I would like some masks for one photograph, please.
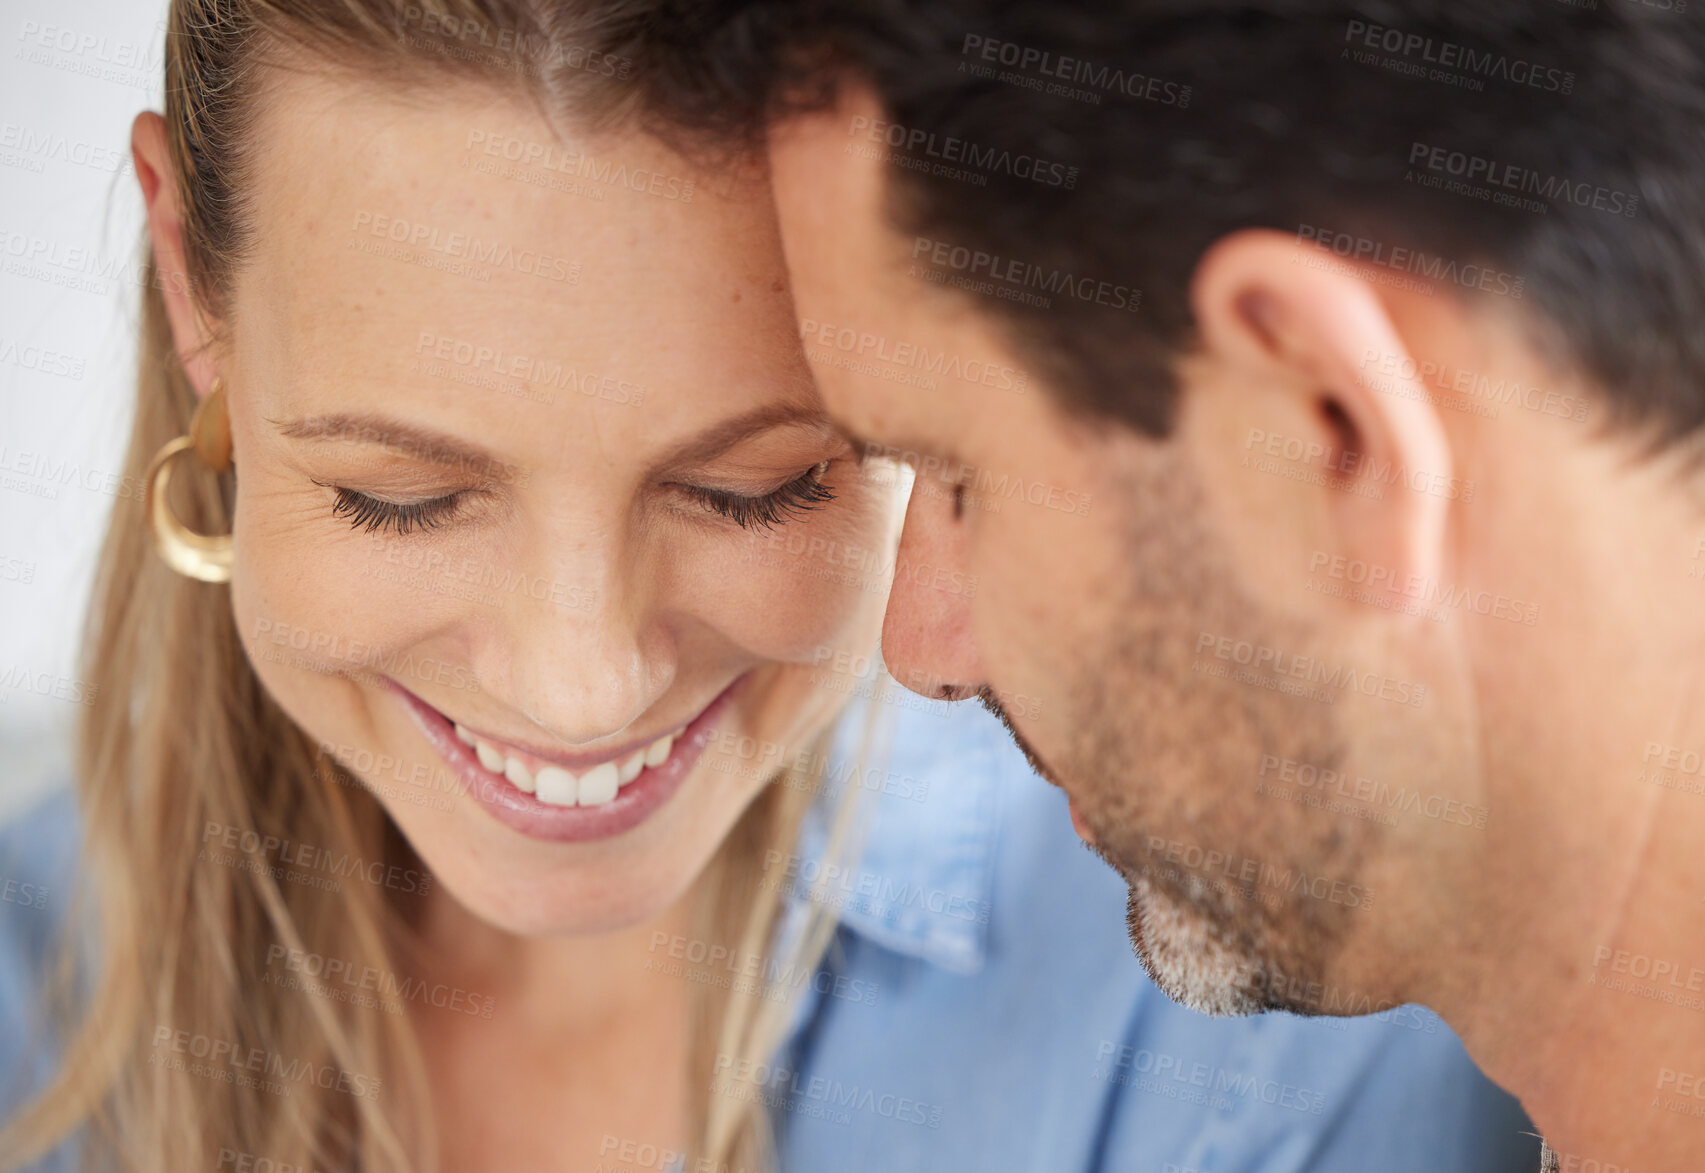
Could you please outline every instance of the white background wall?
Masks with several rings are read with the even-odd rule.
[[[139,296],[141,205],[128,156],[129,125],[138,111],[161,108],[164,0],[0,0],[0,818],[68,774],[68,737],[79,694],[75,665],[79,629],[130,423]]]

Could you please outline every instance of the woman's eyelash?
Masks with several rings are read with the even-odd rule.
[[[363,528],[368,532],[390,528],[401,536],[416,528],[429,529],[452,517],[460,504],[463,493],[458,492],[442,497],[406,504],[400,504],[381,500],[356,491],[329,485],[336,489],[337,496],[332,508],[334,516],[349,517],[352,528]]]
[[[689,493],[712,511],[732,520],[742,528],[758,528],[771,529],[801,514],[813,511],[837,498],[835,492],[822,482],[831,462],[823,461],[793,480],[762,496],[748,496],[696,486],[687,487]]]
[[[793,480],[762,496],[750,496],[698,486],[685,486],[688,492],[708,509],[735,522],[742,528],[773,528],[836,499],[836,493],[821,481],[832,462],[823,461]],[[403,536],[416,529],[428,530],[454,517],[464,493],[460,492],[408,504],[388,502],[351,489],[328,485],[337,495],[332,507],[333,515],[348,518],[352,527],[370,532],[388,529]]]

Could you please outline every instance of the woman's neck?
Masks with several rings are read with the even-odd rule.
[[[671,947],[689,936],[691,891],[648,922],[605,933],[585,936],[524,937],[493,926],[472,914],[440,887],[431,894],[418,927],[423,977],[493,1000],[494,1014],[525,1021],[544,1034],[602,1032],[613,1018],[639,1011],[656,1011],[659,1002],[686,998],[685,982],[669,976]]]
[[[490,998],[490,1016],[410,1004],[432,1088],[443,1166],[471,1173],[522,1168],[546,1172],[595,1169],[615,1143],[651,1146],[651,1151],[682,1151],[690,1120],[688,1078],[692,986],[669,956],[670,946],[690,932],[685,899],[646,924],[595,936],[527,938],[499,930],[473,916],[440,890],[420,922],[422,978]]]

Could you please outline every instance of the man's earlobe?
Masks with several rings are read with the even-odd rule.
[[[1414,371],[1401,330],[1376,284],[1343,262],[1324,266],[1308,242],[1272,230],[1248,230],[1224,238],[1205,254],[1191,284],[1191,297],[1205,368],[1217,371],[1227,390],[1215,398],[1215,410],[1237,418],[1222,420],[1217,435],[1259,438],[1254,447],[1260,469],[1284,480],[1299,500],[1312,502],[1295,521],[1297,541],[1329,541],[1337,553],[1386,568],[1392,584],[1438,579],[1447,553],[1446,534],[1453,501],[1461,499],[1449,436],[1424,387],[1410,379],[1369,376],[1369,355],[1377,356],[1380,370]],[[1264,476],[1238,480],[1251,499],[1272,496],[1275,485]],[[1258,512],[1273,517],[1270,499]]]

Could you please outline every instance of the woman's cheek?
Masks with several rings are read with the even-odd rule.
[[[785,756],[802,749],[879,670],[878,641],[894,558],[896,510],[891,505],[892,488],[862,486],[853,494],[838,485],[839,498],[828,507],[771,530],[741,534],[734,557],[725,550],[718,577],[719,616],[708,617],[727,639],[767,662],[759,687],[762,698],[749,707],[743,734],[786,748]]]
[[[254,669],[268,690],[293,718],[313,735],[350,734],[350,699],[360,688],[343,674],[379,663],[392,638],[384,617],[417,613],[399,593],[372,575],[373,543],[369,537],[340,533],[319,488],[306,491],[271,484],[263,472],[247,470],[240,484],[233,533],[235,562],[230,588],[234,619]]]
[[[876,642],[893,564],[890,512],[879,494],[861,486],[856,493],[845,493],[826,508],[796,517],[769,530],[758,529],[734,535],[703,578],[716,583],[714,625],[739,646],[767,660],[812,663],[841,648]]]

